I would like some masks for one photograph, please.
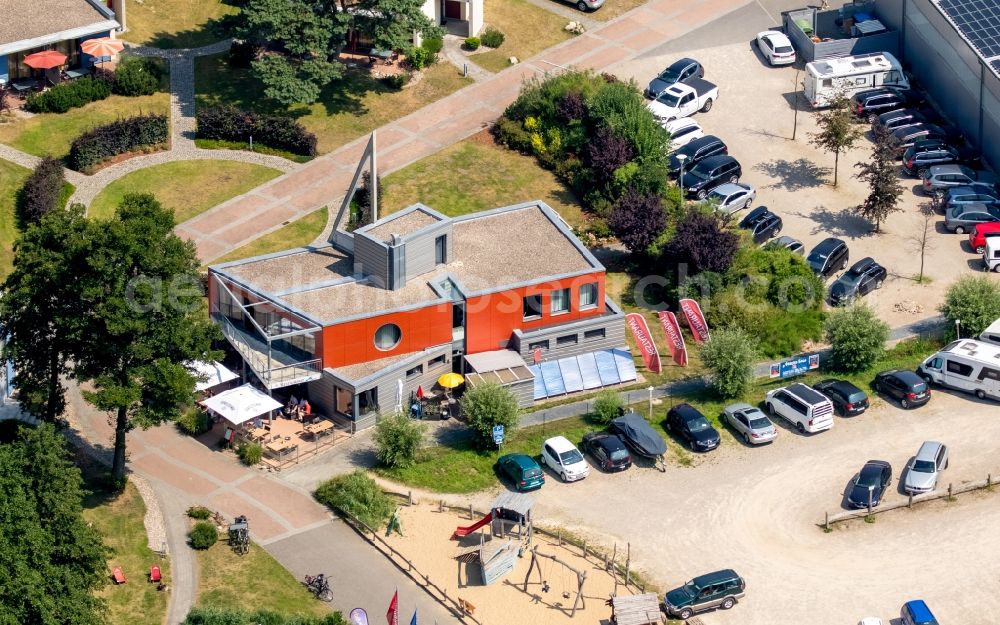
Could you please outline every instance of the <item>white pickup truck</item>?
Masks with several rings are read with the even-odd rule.
[[[661,123],[689,116],[699,111],[708,112],[712,107],[719,94],[717,85],[701,79],[694,79],[686,83],[674,83],[648,104],[648,108]]]

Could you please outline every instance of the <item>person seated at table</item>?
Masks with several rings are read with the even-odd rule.
[[[311,406],[306,398],[302,398],[299,403],[298,410],[298,416],[300,421],[305,422],[311,413]]]
[[[298,409],[298,401],[293,394],[290,398],[283,411],[284,416],[290,419],[295,417]]]

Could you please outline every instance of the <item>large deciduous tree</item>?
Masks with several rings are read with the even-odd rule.
[[[693,275],[706,271],[717,273],[725,273],[731,265],[739,247],[739,238],[737,234],[726,229],[717,215],[696,209],[687,213],[677,224],[675,235],[665,246],[664,257],[667,262],[673,265],[687,264],[689,273]]]
[[[645,254],[661,235],[666,227],[666,214],[660,196],[630,188],[619,200],[610,214],[610,225],[615,236],[634,254]]]
[[[855,122],[850,106],[850,101],[842,94],[837,94],[830,102],[829,107],[818,115],[817,121],[819,126],[819,132],[810,134],[810,140],[813,145],[825,151],[834,153],[835,160],[833,186],[837,187],[838,181],[839,157],[840,153],[850,149],[863,134]]]
[[[857,214],[875,223],[875,232],[879,233],[881,224],[891,213],[901,210],[899,204],[903,190],[898,178],[898,169],[889,140],[891,136],[888,130],[881,126],[876,126],[874,133],[874,142],[871,160],[856,163],[855,167],[859,169],[855,177],[867,183],[870,189],[869,194],[863,202],[855,208]]]

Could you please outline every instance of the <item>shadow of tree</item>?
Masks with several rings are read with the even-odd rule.
[[[825,207],[817,207],[817,209],[809,212],[798,212],[794,214],[805,219],[811,219],[814,224],[809,234],[824,234],[832,236],[845,236],[853,239],[871,236],[873,232],[872,224],[863,218],[852,213],[850,209],[835,211]]]
[[[831,168],[819,166],[815,163],[804,158],[800,158],[791,162],[785,159],[778,159],[756,165],[754,169],[778,180],[765,188],[779,188],[791,191],[796,191],[808,188],[814,188],[823,186],[825,177],[831,173]]]

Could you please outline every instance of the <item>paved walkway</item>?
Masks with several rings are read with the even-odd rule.
[[[468,56],[461,50],[465,39],[454,35],[446,34],[443,39],[443,44],[442,53],[446,60],[460,70],[464,70],[467,68],[468,76],[476,82],[483,82],[489,80],[494,74],[482,68],[474,62],[475,55]]]

